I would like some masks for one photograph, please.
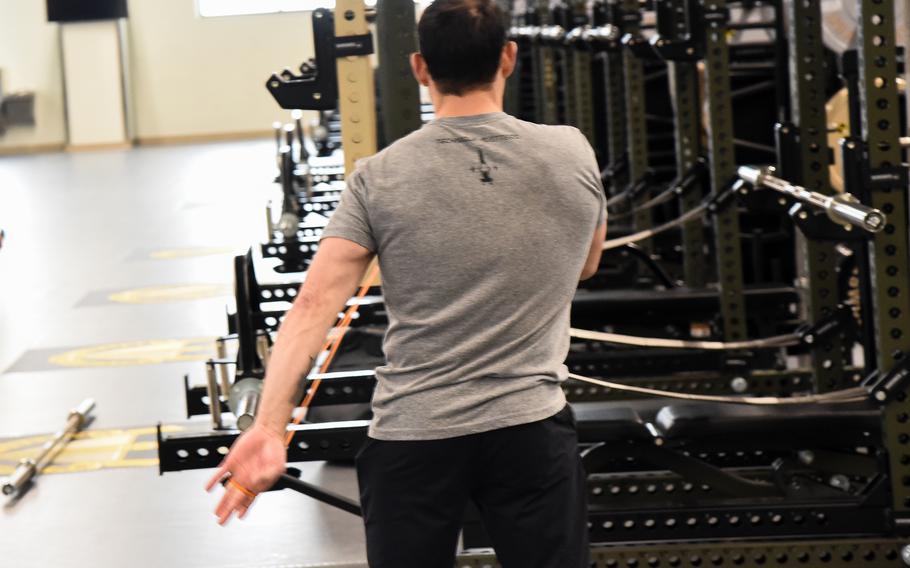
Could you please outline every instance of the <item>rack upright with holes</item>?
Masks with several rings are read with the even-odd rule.
[[[782,123],[777,126],[778,166],[783,176],[811,190],[826,195],[834,194],[829,179],[830,160],[827,142],[827,121],[825,109],[826,60],[822,40],[822,22],[821,5],[817,2],[789,2],[787,6],[789,61],[792,123]],[[809,322],[816,322],[831,315],[841,300],[838,282],[838,255],[834,241],[801,234],[797,239],[797,245],[801,250],[797,257],[803,261],[797,272],[807,284],[805,308]],[[816,343],[811,350],[815,389],[819,392],[851,386],[848,375],[844,373],[845,359],[845,339],[842,334],[832,334],[827,340]],[[812,213],[801,209],[791,211],[794,216],[808,216]],[[842,236],[849,236],[845,230]]]
[[[696,4],[688,0],[669,0],[656,6],[658,34],[651,42],[658,54],[667,61],[674,115],[676,160],[677,170],[675,184],[684,191],[679,197],[681,215],[698,206],[703,194],[701,168],[701,132],[699,120],[701,108],[698,86],[698,72],[696,60],[699,54],[699,46],[694,32],[688,22],[697,18]],[[706,246],[703,223],[697,219],[682,225],[683,279],[687,286],[694,288],[704,287],[707,279],[703,266],[703,256]],[[695,176],[694,187],[682,188],[683,181],[690,176]]]
[[[908,182],[906,166],[902,162],[900,111],[897,88],[898,70],[898,56],[895,44],[894,0],[864,0],[860,3],[859,50],[859,75],[860,131],[865,161],[862,182],[868,189],[870,204],[888,214],[888,224],[869,244],[872,278],[873,313],[863,316],[874,318],[876,358],[867,357],[867,368],[874,369],[883,376],[906,369],[910,355],[910,293],[907,280],[910,269],[910,249],[908,245]],[[884,411],[885,439],[888,452],[894,522],[897,530],[903,533],[910,531],[910,430],[908,423],[909,403],[906,390],[897,392]],[[850,175],[848,184],[855,184],[859,179]],[[845,147],[858,142],[850,138],[844,143]]]

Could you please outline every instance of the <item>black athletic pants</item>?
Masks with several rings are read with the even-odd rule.
[[[370,568],[453,568],[458,535],[469,499],[476,504],[503,568],[589,568],[589,559],[585,476],[578,451],[575,423],[571,408],[567,407],[547,420],[457,438],[423,441],[384,441],[368,438],[356,459]]]

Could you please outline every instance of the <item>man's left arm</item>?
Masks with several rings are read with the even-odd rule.
[[[214,513],[222,525],[235,513],[242,519],[257,493],[270,489],[286,469],[285,433],[293,410],[303,397],[308,375],[326,339],[328,332],[361,280],[374,255],[372,251],[350,240],[327,236],[322,241],[291,309],[286,313],[272,350],[254,425],[236,441],[222,464],[207,484],[209,490],[230,474],[230,482]]]
[[[361,282],[374,254],[362,246],[346,239],[330,237],[323,239],[292,307],[287,313],[278,333],[269,361],[262,397],[256,417],[256,424],[277,433],[284,434],[293,409],[303,397],[307,376],[318,355],[330,329]]]

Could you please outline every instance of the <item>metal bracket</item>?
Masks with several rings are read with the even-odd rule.
[[[272,74],[266,83],[266,87],[281,107],[286,109],[333,110],[338,106],[338,76],[335,63],[337,59],[358,56],[365,56],[374,53],[373,41],[371,33],[336,36],[334,17],[332,10],[321,8],[312,12],[312,26],[316,57],[302,64],[299,76],[288,70],[278,74]]]
[[[313,39],[316,57],[300,66],[300,76],[288,71],[278,74],[272,74],[266,83],[266,87],[281,107],[287,109],[331,110],[336,108],[338,96],[337,76],[334,63],[336,56],[335,52],[334,17],[330,10],[322,8],[313,11],[312,16]]]
[[[733,179],[722,189],[715,193],[711,193],[704,201],[707,205],[707,209],[710,214],[716,214],[725,211],[727,207],[734,203],[736,199],[739,195],[744,183],[741,179]]]
[[[334,53],[336,58],[352,56],[364,56],[374,54],[373,40],[371,32],[366,34],[354,35],[342,37],[336,37],[334,43]]]
[[[659,57],[667,61],[696,61],[703,58],[704,28],[700,23],[703,17],[701,4],[697,0],[666,1],[656,2],[657,34],[649,41]]]
[[[623,47],[627,49],[636,57],[643,60],[655,60],[659,59],[658,54],[655,50],[654,46],[645,38],[639,34],[628,33],[623,36],[621,42]]]
[[[910,184],[910,174],[907,167],[903,165],[880,166],[874,169],[869,167],[868,150],[867,144],[855,137],[848,137],[841,140],[844,174],[843,178],[853,180],[853,187],[862,187],[866,193],[873,191],[885,190],[896,186],[905,187]]]
[[[797,329],[796,333],[800,336],[801,343],[808,346],[813,346],[825,341],[834,334],[849,334],[852,338],[856,333],[856,321],[853,315],[851,307],[840,303],[833,311],[830,315],[821,319],[813,324],[805,324]]]
[[[882,375],[878,369],[872,372],[865,380],[863,385],[869,393],[873,400],[883,405],[893,401],[910,386],[910,357],[902,356],[886,374]]]

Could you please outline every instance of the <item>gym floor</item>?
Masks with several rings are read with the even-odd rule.
[[[160,422],[175,428],[206,428],[206,420],[185,418],[182,376],[203,383],[203,360],[214,355],[212,339],[226,332],[225,308],[231,296],[231,257],[266,237],[264,205],[277,195],[268,180],[274,176],[274,143],[264,140],[212,144],[139,148],[127,151],[0,157],[0,227],[8,234],[0,256],[0,477],[10,473],[19,459],[34,454],[49,434],[63,426],[69,410],[88,397],[96,399],[95,419],[20,499],[5,499],[0,512],[0,565],[18,568],[56,566],[79,567],[344,567],[365,566],[361,520],[289,491],[262,495],[245,519],[220,528],[212,513],[218,497],[202,490],[211,470],[157,475],[153,426]],[[344,495],[356,496],[354,469],[345,465],[303,464],[303,478]]]

